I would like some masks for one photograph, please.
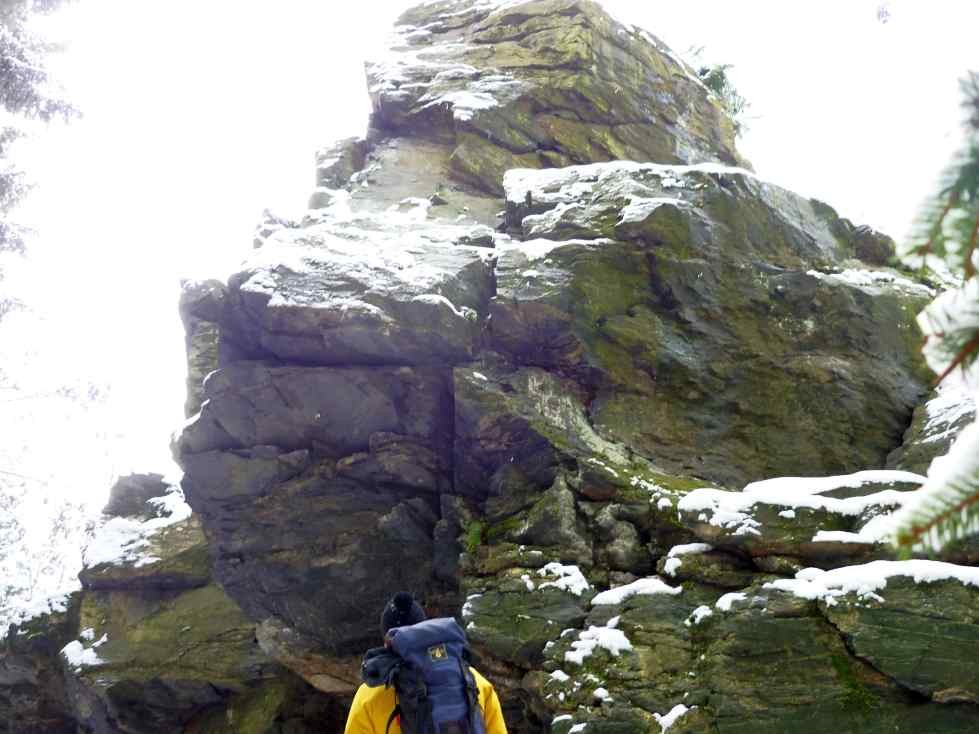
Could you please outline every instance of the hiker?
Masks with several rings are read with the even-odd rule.
[[[506,728],[498,698],[492,684],[469,665],[465,634],[454,618],[429,619],[409,592],[398,592],[385,607],[380,620],[385,647],[369,649],[362,664],[363,683],[356,692],[343,734],[506,734]]]

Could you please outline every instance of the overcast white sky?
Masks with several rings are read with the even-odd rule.
[[[113,470],[144,469],[166,462],[168,433],[180,421],[183,398],[183,343],[176,307],[179,278],[224,274],[250,249],[251,231],[263,207],[290,210],[303,206],[312,185],[312,151],[337,138],[363,132],[368,109],[362,60],[408,2],[389,0],[349,3],[302,0],[168,0],[79,0],[49,26],[70,44],[54,68],[86,115],[79,123],[51,132],[24,156],[39,185],[25,212],[41,233],[30,258],[12,279],[44,319],[3,324],[4,358],[42,388],[70,375],[111,385],[108,409],[114,428]],[[620,18],[642,25],[680,52],[691,46],[706,46],[706,60],[734,64],[731,75],[751,104],[749,130],[739,146],[762,177],[834,205],[843,215],[900,236],[957,139],[959,76],[979,64],[979,4],[970,0],[773,0],[654,2],[650,0],[607,0],[605,5]],[[38,423],[33,430],[54,442],[65,428]],[[16,342],[31,343],[32,355],[17,353]],[[105,486],[83,488],[101,498]],[[878,19],[881,6],[891,15],[885,24]]]

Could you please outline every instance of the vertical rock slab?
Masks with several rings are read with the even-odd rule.
[[[58,680],[48,681],[49,695],[62,695],[74,724],[96,733],[159,734],[172,731],[223,732],[216,722],[237,723],[237,731],[265,731],[278,719],[290,719],[291,731],[316,731],[343,720],[335,713],[345,698],[321,694],[284,669],[263,649],[253,623],[213,580],[207,544],[198,518],[183,501],[179,492],[155,476],[135,475],[120,479],[85,555],[85,567],[80,576],[83,585],[60,643],[52,653]],[[34,641],[34,658],[43,662]]]
[[[255,621],[275,617],[336,653],[359,651],[377,634],[373,625],[364,625],[365,613],[381,609],[394,589],[408,588],[420,594],[432,586],[432,535],[439,513],[439,494],[451,486],[450,436],[452,408],[446,373],[436,369],[401,367],[280,367],[240,362],[216,372],[205,385],[206,400],[198,418],[187,427],[175,447],[185,472],[184,488],[192,505],[198,508],[211,539],[215,573],[221,584]]]

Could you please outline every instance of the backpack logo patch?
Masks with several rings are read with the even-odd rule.
[[[428,648],[428,653],[429,659],[433,662],[441,662],[448,659],[448,654],[444,644],[439,644]]]

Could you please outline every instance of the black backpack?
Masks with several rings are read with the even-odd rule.
[[[465,633],[453,618],[439,618],[404,627],[393,628],[388,634],[388,647],[370,650],[363,661],[362,678],[368,686],[394,686],[398,703],[388,719],[385,734],[389,732],[392,723],[399,718],[403,734],[485,734],[485,726],[478,700],[478,688],[469,664],[469,653]]]

